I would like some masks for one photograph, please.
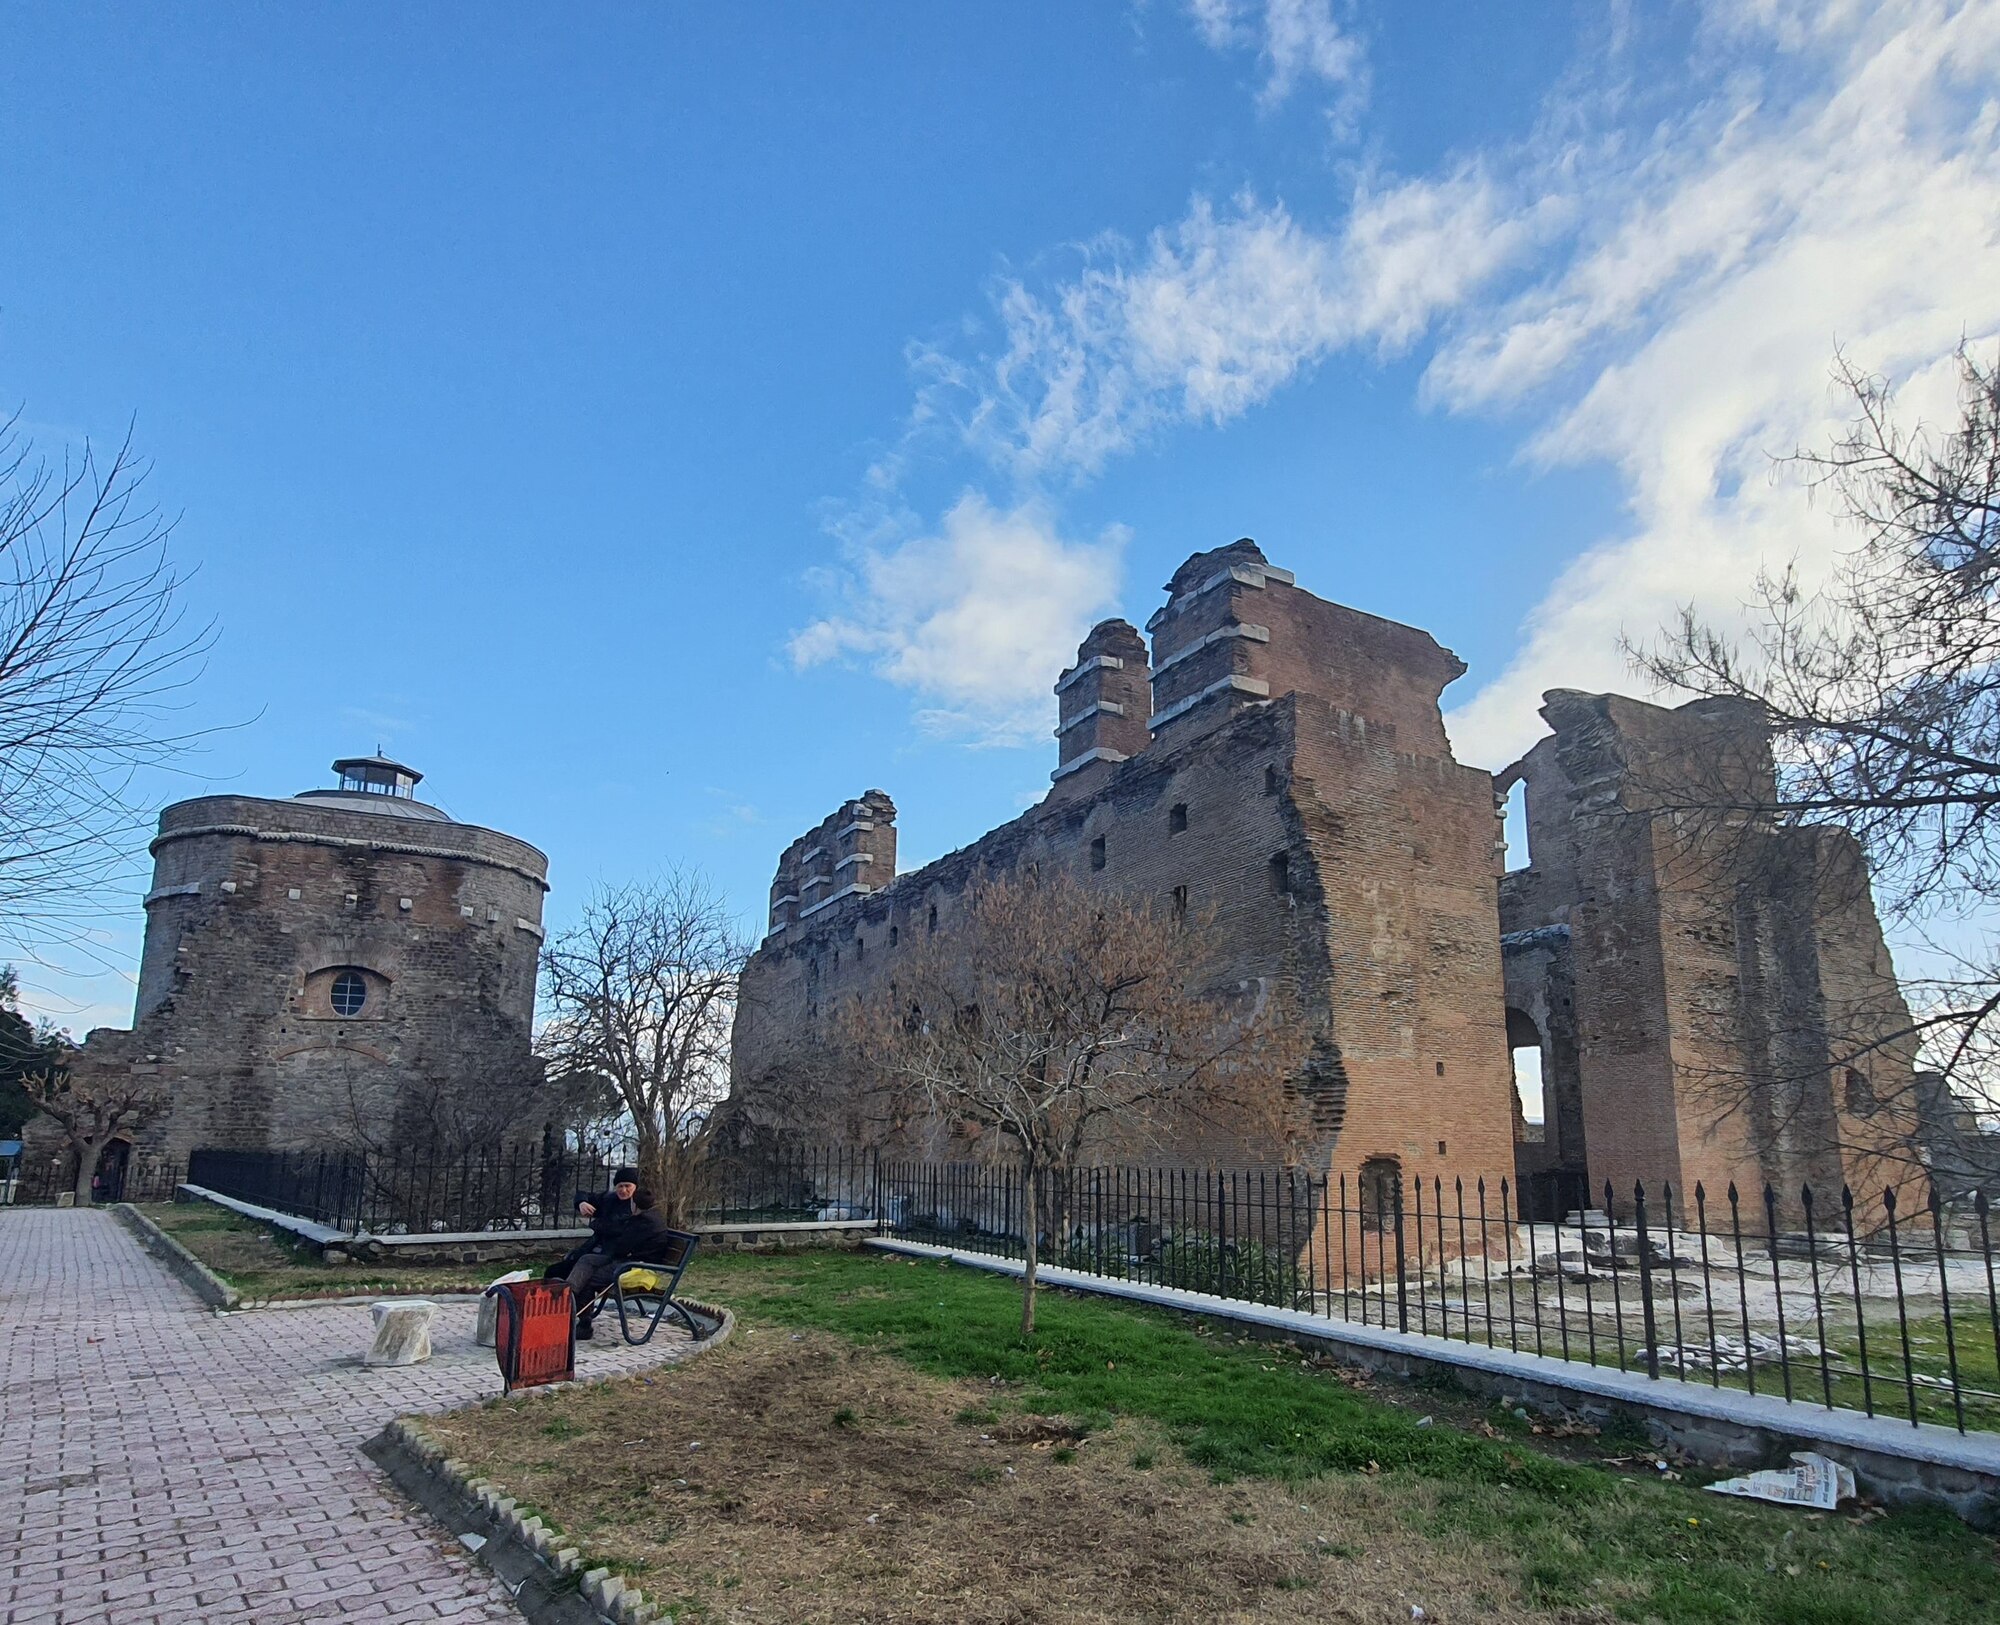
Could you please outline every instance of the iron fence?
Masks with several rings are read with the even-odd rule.
[[[168,1201],[185,1176],[184,1165],[178,1161],[141,1153],[121,1162],[105,1160],[92,1193],[95,1203]],[[74,1191],[74,1156],[67,1152],[47,1156],[39,1151],[22,1155],[10,1177],[0,1177],[0,1191],[10,1205],[55,1205],[62,1195]]]
[[[1295,1169],[1203,1170],[1104,1167],[1047,1176],[1037,1190],[1039,1254],[1045,1264],[1299,1310],[1335,1319],[1640,1372],[1649,1377],[1782,1395],[1785,1400],[2000,1431],[2000,1306],[1990,1198],[1983,1192],[1949,1205],[1931,1188],[1918,1203],[1893,1188],[1867,1199],[1844,1187],[1832,1201],[1804,1186],[1791,1206],[1771,1186],[1749,1195],[1637,1183],[1622,1204],[1607,1182],[1590,1205],[1574,1175],[1567,1191],[1539,1175],[1524,1207],[1512,1178],[1327,1178]],[[880,1171],[881,1209],[894,1236],[1019,1258],[1026,1206],[1018,1174],[986,1165],[886,1164]]]
[[[620,1161],[593,1153],[551,1152],[527,1145],[438,1156],[405,1152],[196,1150],[189,1159],[188,1183],[349,1233],[426,1234],[569,1228],[577,1226],[576,1201],[609,1188]],[[772,1223],[876,1216],[873,1155],[843,1148],[808,1148],[710,1158],[693,1173],[692,1211],[715,1223]]]

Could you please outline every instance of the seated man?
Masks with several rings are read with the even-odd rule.
[[[634,1199],[638,1189],[638,1170],[628,1166],[615,1170],[610,1190],[599,1193],[578,1193],[577,1212],[588,1220],[591,1236],[545,1271],[545,1279],[565,1279],[579,1261],[589,1253],[603,1251],[607,1241],[635,1212]]]
[[[656,1202],[650,1192],[635,1187],[629,1200],[631,1212],[618,1216],[571,1265],[565,1274],[578,1307],[576,1334],[581,1341],[594,1338],[595,1306],[590,1302],[595,1294],[614,1280],[620,1262],[651,1260],[673,1232],[656,1211]]]

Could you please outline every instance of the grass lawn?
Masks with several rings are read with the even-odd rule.
[[[401,1294],[476,1291],[512,1266],[503,1263],[406,1265],[362,1262],[326,1264],[315,1251],[266,1226],[206,1202],[141,1205],[141,1211],[247,1299],[343,1296],[389,1291]]]
[[[1402,1619],[1420,1605],[1428,1620],[1963,1621],[2000,1618],[2000,1550],[1944,1514],[1808,1515],[1709,1496],[1689,1485],[1601,1464],[1644,1456],[1637,1439],[1527,1437],[1527,1425],[1468,1395],[1372,1386],[1287,1346],[1244,1341],[1195,1320],[1078,1297],[1047,1295],[1035,1343],[1017,1338],[1018,1288],[986,1274],[869,1254],[809,1253],[772,1258],[700,1257],[687,1289],[739,1310],[739,1338],[682,1369],[428,1419],[456,1453],[657,1597],[681,1600],[681,1620],[1124,1621]]]

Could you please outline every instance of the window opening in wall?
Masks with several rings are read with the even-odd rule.
[[[1289,897],[1292,890],[1289,857],[1287,852],[1278,852],[1269,858],[1267,866],[1271,889],[1276,894]]]
[[[1543,1141],[1546,1136],[1545,1102],[1542,1052],[1539,1044],[1515,1047],[1511,1051],[1514,1083],[1522,1121],[1526,1130],[1525,1138],[1531,1142]]]
[[[1374,1157],[1365,1161],[1360,1170],[1357,1187],[1362,1229],[1369,1232],[1393,1231],[1396,1213],[1401,1201],[1401,1173],[1399,1160],[1394,1157]]]
[[[1844,1103],[1847,1113],[1854,1116],[1867,1117],[1873,1116],[1880,1105],[1870,1080],[1860,1069],[1846,1068],[1844,1080]]]
[[[1280,777],[1277,767],[1268,764],[1264,771],[1264,794],[1269,795],[1275,795],[1279,793],[1280,785]]]
[[[1509,788],[1505,798],[1502,837],[1505,849],[1505,868],[1510,872],[1527,869],[1533,865],[1529,844],[1527,813],[1527,789],[1525,781],[1518,781]]]
[[[934,904],[929,907],[927,927],[928,932],[935,933],[938,923],[938,910]]]
[[[367,1001],[367,985],[365,979],[355,971],[343,970],[334,978],[330,992],[331,1003],[336,1014],[343,1017],[351,1017],[360,1013]]]
[[[1184,832],[1188,826],[1188,810],[1185,803],[1172,805],[1169,815],[1169,834]]]
[[[1090,846],[1090,866],[1092,870],[1102,870],[1106,863],[1106,837],[1100,835],[1092,840]]]
[[[889,929],[888,936],[889,947],[893,948],[898,945],[899,937],[899,928],[892,924]]]
[[[840,963],[840,950],[837,946],[832,949],[832,965],[835,970],[838,970]]]
[[[857,935],[854,945],[855,951],[855,956],[857,961],[865,957],[865,940]]]
[[[1187,914],[1189,895],[1187,886],[1183,885],[1173,888],[1171,896],[1173,918],[1177,922],[1184,922]]]

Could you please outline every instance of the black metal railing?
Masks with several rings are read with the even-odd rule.
[[[105,1158],[93,1187],[92,1200],[99,1204],[123,1201],[147,1203],[169,1201],[186,1174],[183,1162],[142,1152],[122,1162]],[[38,1150],[21,1156],[11,1175],[0,1173],[5,1182],[5,1194],[12,1205],[55,1205],[65,1193],[74,1193],[74,1157],[66,1152],[48,1156]]]
[[[578,1198],[608,1189],[622,1159],[591,1153],[551,1153],[526,1145],[445,1155],[340,1151],[266,1151],[198,1150],[190,1157],[187,1180],[207,1190],[350,1233],[425,1234],[574,1228]],[[691,1210],[709,1223],[771,1223],[876,1217],[875,1160],[870,1152],[839,1148],[809,1148],[708,1159],[689,1172]]]
[[[1934,1189],[1887,1188],[1870,1199],[1843,1188],[1832,1201],[1804,1186],[1791,1201],[1770,1186],[1749,1195],[1636,1183],[1627,1196],[1538,1175],[1524,1205],[1512,1177],[1404,1179],[1390,1172],[1329,1179],[1295,1169],[1201,1170],[1110,1167],[1047,1175],[1037,1189],[1039,1256],[1044,1264],[1304,1311],[1339,1320],[1640,1372],[1650,1378],[1735,1387],[1799,1402],[2000,1431],[2000,1285],[1991,1199],[1983,1192],[1947,1205]],[[1019,1174],[992,1165],[886,1164],[880,1170],[880,1208],[894,1236],[1019,1258],[1025,1208]]]

